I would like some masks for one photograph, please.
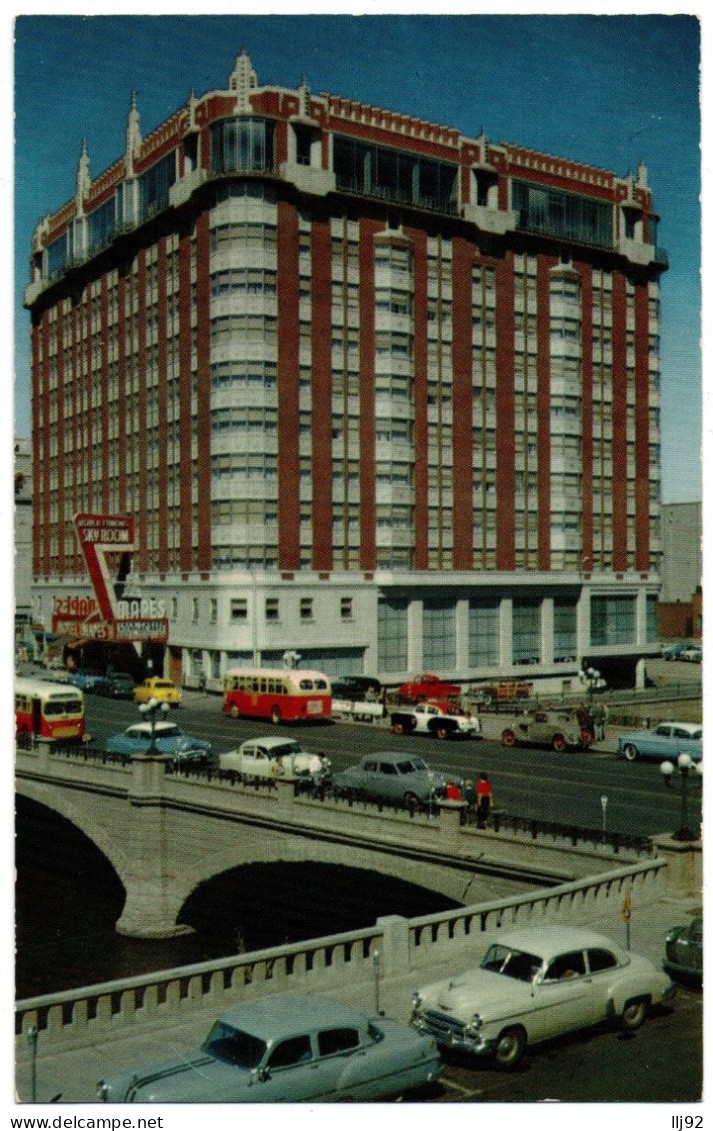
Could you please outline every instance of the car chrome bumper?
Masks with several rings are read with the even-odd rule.
[[[477,1055],[486,1055],[492,1051],[494,1042],[485,1040],[479,1032],[471,1031],[455,1018],[448,1015],[429,1010],[424,1013],[420,1012],[414,1012],[411,1018],[411,1025],[419,1032],[430,1035],[442,1049],[455,1049]]]

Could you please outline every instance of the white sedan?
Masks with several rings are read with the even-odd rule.
[[[628,1032],[641,1026],[650,1007],[672,999],[676,989],[667,975],[643,957],[631,954],[590,929],[556,927],[528,927],[503,934],[489,947],[478,968],[425,986],[414,993],[411,1023],[419,1032],[432,1035],[442,1047],[464,1050],[479,1056],[489,1054],[500,1068],[512,1068],[520,1061],[528,1044],[533,1044],[609,1020]]]
[[[247,781],[283,778],[287,780],[303,780],[316,785],[322,783],[329,771],[329,760],[323,755],[309,753],[296,741],[275,736],[245,740],[239,748],[220,755],[219,766],[221,770],[234,772]]]

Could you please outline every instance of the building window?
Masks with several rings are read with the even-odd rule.
[[[300,603],[300,618],[304,621],[313,619],[313,598],[301,598]]]
[[[174,596],[171,598],[170,607],[170,620],[176,620],[178,616],[178,598]]]
[[[266,621],[277,621],[279,618],[279,598],[266,598],[265,605],[265,617]]]
[[[197,623],[199,619],[199,598],[192,598],[192,622]]]
[[[635,597],[627,595],[612,595],[610,596],[594,596],[591,600],[591,645],[607,645],[635,643]]]
[[[612,246],[613,238],[612,208],[610,204],[583,196],[522,181],[514,181],[512,188],[512,208],[520,214],[519,227],[531,231],[544,232],[560,236],[566,239],[606,247]]]
[[[555,662],[565,662],[574,660],[577,652],[577,605],[573,600],[554,600],[554,633],[553,656]]]
[[[425,667],[440,670],[455,668],[455,604],[453,599],[445,597],[432,597],[423,601],[423,658]]]
[[[244,598],[232,598],[230,606],[230,617],[232,623],[247,620],[247,600]]]
[[[210,598],[209,619],[209,624],[217,624],[218,616],[218,602],[216,598]]]
[[[377,624],[378,638],[378,666],[380,671],[406,671],[408,664],[408,634],[407,621],[408,603],[406,598],[385,597],[379,600]]]
[[[514,600],[512,618],[513,624],[512,657],[514,664],[536,664],[540,662],[541,648],[540,605],[539,600]]]
[[[353,620],[353,599],[350,597],[342,597],[340,604],[341,620]]]
[[[472,599],[469,604],[469,665],[473,667],[498,664],[500,659],[499,628],[499,602],[495,599]]]

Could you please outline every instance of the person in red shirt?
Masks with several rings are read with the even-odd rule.
[[[447,783],[445,796],[447,800],[453,800],[458,801],[462,800],[462,794],[460,788],[457,783],[449,780]]]
[[[482,773],[479,777],[476,787],[476,819],[478,828],[486,828],[492,802],[492,787],[487,774]]]

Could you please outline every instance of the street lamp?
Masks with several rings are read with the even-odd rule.
[[[592,667],[588,667],[579,671],[578,677],[582,683],[587,685],[588,691],[588,697],[591,703],[594,690],[599,684],[601,673]]]
[[[159,709],[165,718],[170,708],[167,702],[160,703],[155,698],[151,698],[149,701],[139,706],[139,711],[149,718],[151,730],[151,741],[146,753],[150,755],[159,753],[156,743],[155,731],[156,723],[156,716]]]
[[[673,834],[673,839],[680,841],[697,841],[700,835],[689,826],[688,809],[688,791],[693,785],[702,788],[703,781],[702,777],[703,771],[701,763],[694,763],[690,755],[681,752],[678,757],[675,764],[671,761],[665,761],[660,765],[660,770],[664,777],[665,783],[668,788],[674,790],[675,773],[678,769],[679,790],[681,798],[681,828]]]

